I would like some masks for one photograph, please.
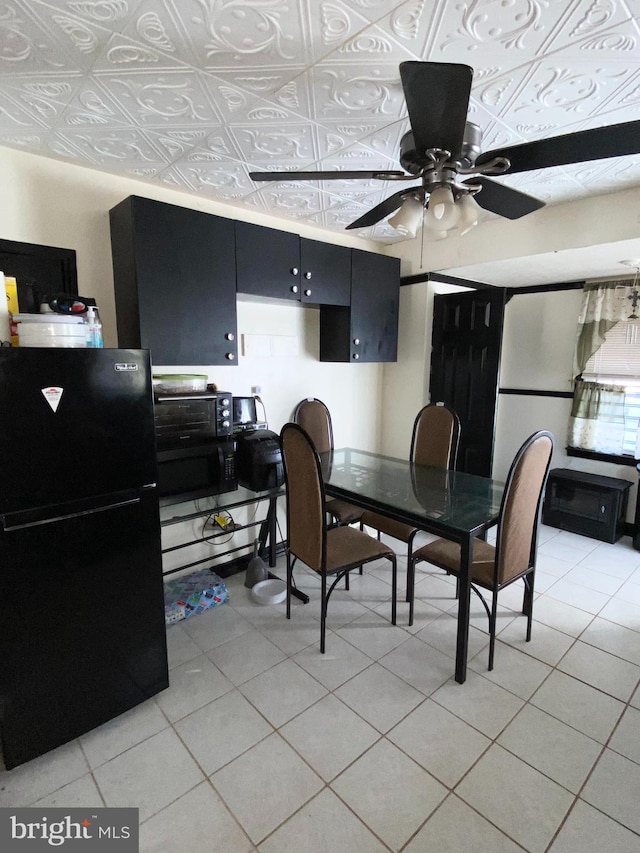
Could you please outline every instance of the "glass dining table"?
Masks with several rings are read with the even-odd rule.
[[[501,482],[476,475],[419,465],[405,460],[347,447],[320,454],[321,464],[327,494],[385,515],[460,544],[461,549],[455,678],[457,682],[464,683],[466,676],[471,588],[469,569],[472,558],[474,537],[481,537],[498,521],[504,486]]]

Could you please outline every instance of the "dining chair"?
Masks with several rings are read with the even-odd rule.
[[[456,413],[443,404],[428,404],[420,410],[414,422],[410,448],[410,460],[415,463],[445,469],[455,469],[460,433],[460,422]],[[360,529],[366,526],[377,530],[377,539],[383,533],[407,544],[407,581],[406,600],[411,601],[412,590],[409,588],[414,578],[409,571],[414,539],[419,529],[372,511],[365,511],[360,518]]]
[[[531,634],[537,539],[542,501],[554,444],[553,434],[545,430],[534,433],[526,440],[516,454],[509,470],[502,499],[495,546],[475,537],[474,541],[470,573],[471,588],[483,604],[489,620],[489,671],[493,670],[498,593],[504,588],[522,578],[524,583],[522,612],[527,618],[526,642],[530,642]],[[414,551],[409,570],[412,576],[417,562],[426,561],[459,577],[461,548],[459,544],[443,539],[438,539]],[[412,581],[411,590],[409,625],[413,624],[414,586]],[[478,589],[487,589],[492,595],[491,609]]]
[[[326,617],[328,602],[332,592],[342,577],[348,578],[349,572],[371,561],[383,558],[388,559],[392,566],[392,624],[396,625],[397,565],[394,551],[367,534],[346,525],[329,527],[326,523],[326,499],[320,459],[314,444],[308,433],[299,424],[286,423],[280,432],[286,481],[287,547],[287,579],[286,616],[290,618],[291,593],[293,585],[293,563],[298,559],[320,575],[321,581],[321,627],[320,652],[325,652]],[[330,577],[335,578],[327,589],[327,584]]]
[[[308,397],[299,402],[293,413],[293,421],[302,427],[310,437],[318,453],[324,453],[334,449],[332,422],[329,410],[325,403],[316,398]],[[336,498],[327,498],[326,503],[327,509],[339,525],[348,525],[360,520],[363,513],[362,508]]]

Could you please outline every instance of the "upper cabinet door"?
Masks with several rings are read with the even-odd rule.
[[[301,302],[329,305],[350,305],[351,269],[351,248],[300,238],[301,256]]]
[[[129,197],[110,212],[116,307],[119,346],[149,348],[154,365],[198,365],[235,364],[237,360],[237,333],[235,276],[234,221],[220,217],[138,197]]]
[[[352,255],[351,326],[351,360],[369,362],[392,362],[397,360],[400,263],[399,259],[354,249]]]
[[[352,255],[351,299],[350,306],[320,305],[320,360],[338,362],[391,362],[397,360],[398,320],[399,310],[400,264],[399,259],[354,249]]]
[[[244,222],[236,222],[236,247],[237,291],[240,293],[300,301],[300,239],[298,235]]]

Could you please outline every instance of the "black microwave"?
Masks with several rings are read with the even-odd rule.
[[[193,499],[210,494],[220,494],[237,489],[235,442],[231,439],[215,439],[196,444],[191,444],[157,451],[158,473],[158,493],[160,497],[175,496],[179,495],[186,499]]]
[[[154,410],[158,471],[158,492],[160,496],[182,495],[186,498],[233,491],[238,487],[235,466],[235,443],[232,438],[232,394],[225,392],[203,394],[156,395],[154,399]]]

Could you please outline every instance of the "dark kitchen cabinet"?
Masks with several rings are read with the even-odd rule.
[[[348,307],[325,305],[320,306],[320,360],[346,362],[384,362],[397,360],[400,267],[399,259],[354,249],[352,253],[351,286],[351,303]]]
[[[351,252],[349,248],[301,238],[295,234],[244,222],[236,222],[236,249],[237,293],[292,300],[304,303],[319,304],[348,305],[350,296]]]
[[[335,305],[348,306],[350,302],[351,280],[351,248],[300,238],[301,301],[325,305]]]
[[[131,195],[110,211],[110,218],[118,339],[119,347],[150,348],[153,363],[161,365],[228,365],[237,363],[235,232],[233,220]]]

